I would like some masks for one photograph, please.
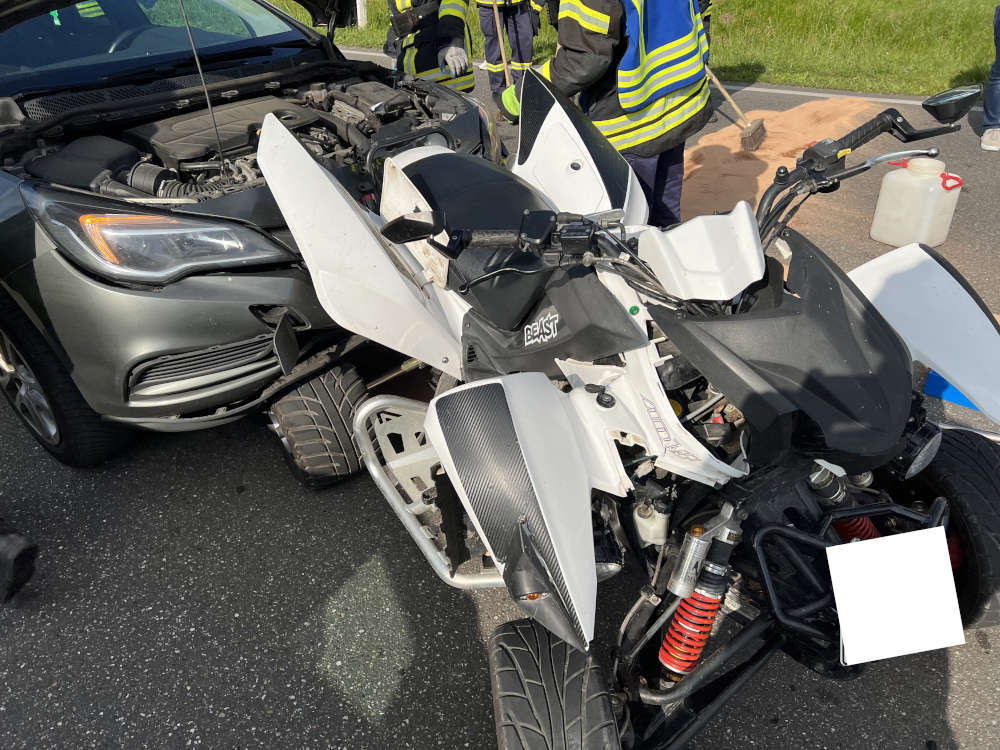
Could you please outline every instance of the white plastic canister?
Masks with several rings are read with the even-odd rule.
[[[870,234],[871,239],[894,246],[901,246],[917,242],[934,247],[946,241],[963,182],[959,176],[947,173],[945,162],[921,157],[897,164],[902,167],[887,173],[883,178]]]

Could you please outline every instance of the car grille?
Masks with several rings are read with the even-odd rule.
[[[274,351],[272,335],[266,334],[246,341],[178,354],[165,355],[141,364],[134,369],[129,380],[130,399],[157,398],[194,391],[272,371],[280,372],[280,364]]]

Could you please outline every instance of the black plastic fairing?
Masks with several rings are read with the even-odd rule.
[[[706,377],[745,413],[750,429],[749,458],[756,466],[782,461],[790,451],[810,458],[823,458],[851,470],[874,468],[889,458],[900,440],[910,413],[912,378],[910,355],[903,341],[837,265],[801,235],[790,230],[783,235],[793,252],[786,291],[777,301],[765,294],[767,302],[747,313],[709,318],[697,317],[656,306],[649,307],[654,320]]]
[[[620,303],[599,280],[593,269],[577,267],[555,272],[537,303],[515,331],[501,330],[477,309],[468,312],[463,324],[463,372],[466,380],[501,374],[536,371],[555,377],[561,375],[554,358],[594,361],[647,345],[649,340],[630,318]],[[513,277],[523,284],[534,277]]]
[[[530,274],[502,273],[485,282],[470,287],[465,298],[473,308],[499,329],[508,331],[517,328],[542,297],[546,285],[554,269],[546,269],[538,256],[509,247],[487,248],[465,248],[456,260],[449,265],[448,289],[455,290],[483,275],[501,268],[515,268],[535,272]]]

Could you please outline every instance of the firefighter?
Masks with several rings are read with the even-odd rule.
[[[468,0],[388,0],[391,23],[384,51],[396,58],[396,70],[439,83],[459,91],[472,92],[475,83],[469,60],[471,42],[465,18],[468,10]]]
[[[510,44],[511,54],[509,62],[511,79],[515,85],[520,83],[526,70],[530,67],[533,55],[533,41],[539,30],[541,6],[537,0],[476,0],[479,15],[480,27],[484,36],[486,65],[490,87],[494,101],[499,105],[499,98],[507,84],[502,55],[503,37],[501,30],[505,30]],[[500,21],[500,31],[497,27],[497,17]],[[493,15],[495,7],[498,15]]]
[[[650,223],[659,227],[679,223],[685,139],[700,130],[711,115],[707,74],[708,41],[698,0],[561,0],[558,13],[558,48],[556,54],[537,71],[566,96],[579,96],[580,106],[631,166],[643,188],[650,207]],[[520,113],[516,87],[504,90],[501,103],[503,113],[513,120]]]

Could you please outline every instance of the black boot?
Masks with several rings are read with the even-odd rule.
[[[35,562],[37,555],[37,547],[29,542],[12,527],[0,518],[0,602],[10,599],[33,575]]]

